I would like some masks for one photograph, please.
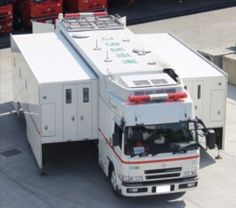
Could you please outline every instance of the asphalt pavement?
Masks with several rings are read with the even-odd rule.
[[[141,0],[134,0],[134,3],[130,4],[127,4],[127,0],[113,0],[109,1],[109,5],[108,12],[114,14],[118,14],[121,16],[126,16],[128,25],[134,25],[132,24],[142,23],[150,21],[154,21],[169,18],[186,15],[213,10],[220,9],[233,6],[236,6],[236,0],[197,0],[199,1],[193,0],[145,0],[147,1]]]

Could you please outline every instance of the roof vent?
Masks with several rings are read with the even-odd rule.
[[[101,50],[100,46],[99,48],[98,45],[98,40],[96,38],[95,46],[94,50]]]
[[[136,80],[132,82],[137,86],[145,86],[150,85],[150,82],[147,80]]]
[[[108,62],[112,62],[111,58],[110,60],[109,57],[109,52],[107,51],[106,55],[106,59],[103,61]]]
[[[72,37],[74,38],[83,39],[91,37],[88,35],[83,35],[73,34]]]
[[[169,83],[164,79],[152,79],[151,82],[156,85],[159,85]]]

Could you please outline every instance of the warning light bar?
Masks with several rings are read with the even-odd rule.
[[[154,101],[177,101],[181,99],[187,98],[188,95],[187,94],[184,90],[183,92],[169,93],[158,94],[142,95],[133,95],[128,97],[128,101],[132,103],[144,103]]]
[[[82,13],[68,13],[64,15],[64,18],[73,19],[81,17],[92,16],[103,17],[101,16],[106,16],[109,14],[106,12],[91,12],[87,13],[86,12]]]

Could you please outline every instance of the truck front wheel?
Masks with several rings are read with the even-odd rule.
[[[112,168],[111,166],[110,173],[110,181],[113,191],[115,195],[121,195],[119,193],[117,179],[116,173],[113,166]]]
[[[117,190],[117,184],[116,173],[114,169],[115,168],[112,168],[111,173],[110,179],[113,190],[114,191],[116,192]]]

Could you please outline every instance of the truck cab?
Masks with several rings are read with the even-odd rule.
[[[185,192],[186,190],[197,186],[198,180],[199,156],[199,151],[198,140],[194,123],[190,123],[186,120],[181,122],[149,125],[125,127],[122,150],[123,156],[123,161],[118,162],[114,159],[116,165],[112,166],[110,163],[109,171],[109,175],[111,182],[114,191],[126,196],[137,196],[163,194],[179,192]]]
[[[102,115],[109,114],[104,111],[108,111],[112,120],[109,128],[107,122],[104,127],[102,123],[99,130],[100,134],[99,145],[99,162],[105,173],[110,179],[114,192],[127,196],[137,196],[163,194],[179,192],[184,192],[188,189],[196,187],[198,183],[198,175],[200,152],[200,147],[198,139],[198,131],[204,131],[198,120],[194,115],[193,104],[189,93],[185,90],[181,80],[171,69],[164,69],[163,72],[137,75],[122,75],[117,81],[113,78],[112,82],[120,87],[120,91],[114,87],[110,87],[107,104],[100,102],[100,106],[105,105],[100,108]],[[176,75],[171,77],[169,72]],[[118,93],[121,97],[116,97]],[[204,132],[208,135],[207,131]]]

